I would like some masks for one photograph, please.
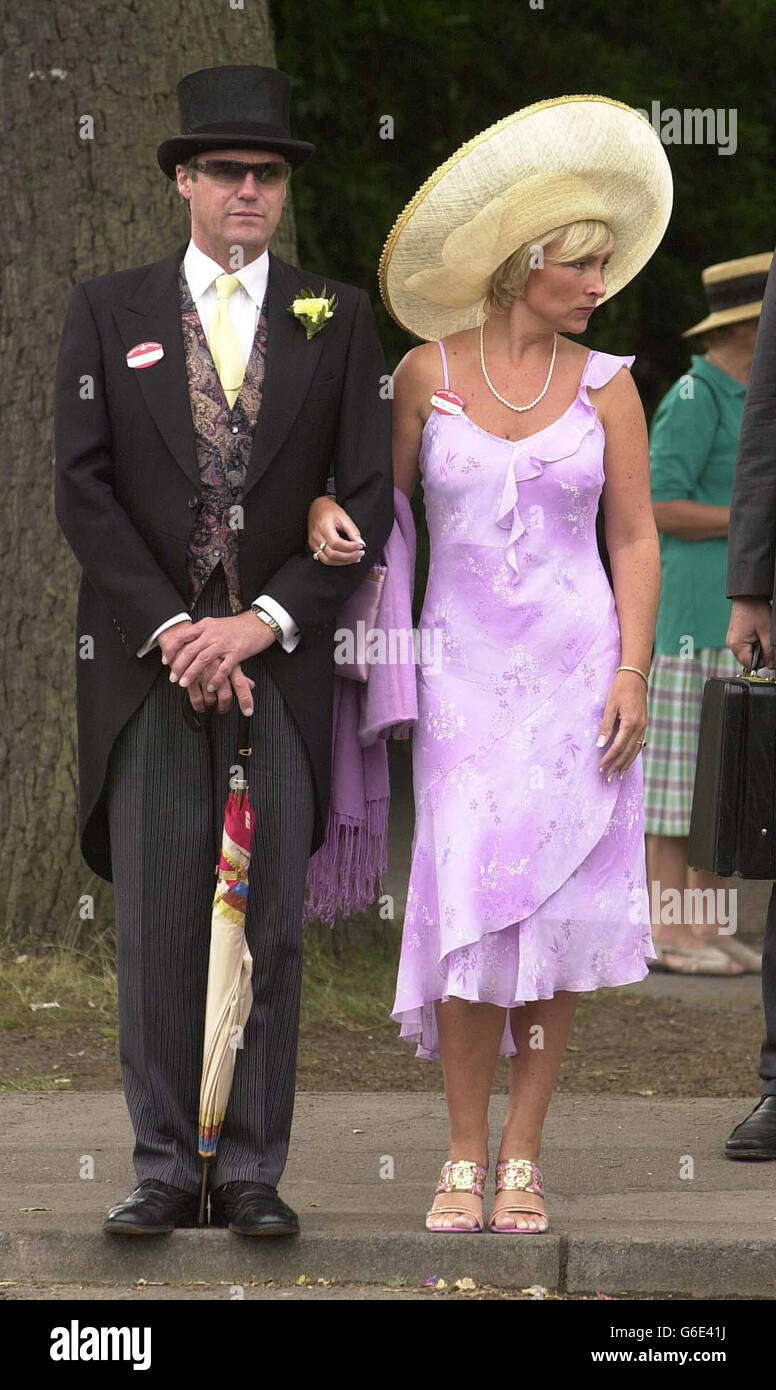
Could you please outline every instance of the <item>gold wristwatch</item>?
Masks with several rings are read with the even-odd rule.
[[[281,627],[275,618],[270,615],[260,604],[255,602],[251,604],[251,608],[258,618],[270,627],[275,637],[279,643],[282,642],[283,632]]]

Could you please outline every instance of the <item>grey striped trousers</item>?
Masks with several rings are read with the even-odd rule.
[[[146,698],[121,731],[110,753],[107,790],[117,930],[120,1059],[123,1087],[135,1135],[133,1159],[138,1180],[154,1178],[194,1192],[198,1187],[197,1122],[203,1043],[211,909],[230,768],[235,759],[239,710],[234,694],[228,715],[206,710],[199,735],[183,721],[182,691],[163,666]],[[211,1167],[211,1186],[238,1179],[277,1185],[286,1161],[293,1111],[302,966],[302,911],[314,812],[312,775],[308,754],[296,724],[261,656],[253,656],[241,668],[253,679],[252,755],[249,766],[250,798],[256,814],[245,931],[253,960],[253,1005],[236,1059],[233,1089],[218,1149]],[[225,577],[219,563],[194,607],[193,618],[230,615]]]

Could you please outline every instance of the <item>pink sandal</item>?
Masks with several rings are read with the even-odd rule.
[[[435,1196],[441,1193],[468,1192],[482,1198],[488,1169],[474,1162],[465,1160],[452,1161],[448,1160],[442,1168]],[[446,1205],[430,1209],[426,1214],[426,1229],[436,1233],[453,1232],[480,1233],[484,1229],[482,1220],[466,1209],[456,1205]],[[474,1217],[478,1224],[471,1226],[454,1225],[444,1226],[429,1226],[429,1219],[444,1213],[452,1213]]]
[[[545,1233],[547,1226],[542,1231],[538,1228],[502,1227],[493,1224],[495,1217],[508,1214],[518,1215],[525,1214],[547,1218],[540,1199],[544,1196],[543,1176],[538,1166],[528,1159],[511,1159],[498,1162],[496,1166],[496,1195],[505,1190],[526,1194],[509,1205],[502,1206],[490,1216],[488,1228],[492,1233],[529,1235]]]

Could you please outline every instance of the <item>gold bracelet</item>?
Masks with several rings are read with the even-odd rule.
[[[641,675],[648,689],[649,686],[648,676],[637,667],[629,665],[620,665],[617,669],[617,671],[626,670],[633,671]]]

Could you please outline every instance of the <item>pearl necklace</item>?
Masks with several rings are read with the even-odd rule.
[[[483,375],[490,390],[501,402],[513,411],[522,412],[532,408],[542,400],[548,390],[552,377],[556,358],[557,340],[557,333],[553,333],[553,347],[549,369],[545,383],[540,393],[533,401],[526,405],[516,405],[504,398],[494,387],[487,373],[484,356],[484,320],[480,330],[480,357]]]

